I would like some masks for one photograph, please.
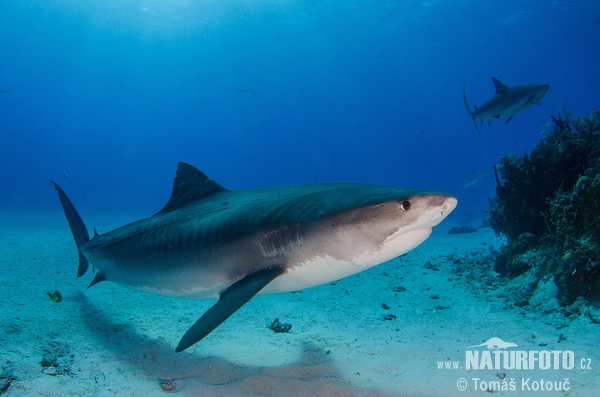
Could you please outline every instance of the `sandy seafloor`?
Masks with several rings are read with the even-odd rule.
[[[344,280],[298,292],[255,297],[205,339],[182,353],[173,353],[181,336],[214,301],[187,301],[145,294],[105,282],[86,290],[92,273],[76,279],[77,258],[75,247],[62,213],[28,213],[6,212],[0,214],[1,290],[0,359],[3,382],[13,379],[4,395],[13,396],[225,396],[485,396],[489,395],[576,396],[600,396],[600,327],[583,315],[560,330],[552,317],[521,309],[505,309],[504,298],[498,297],[501,283],[477,276],[476,261],[503,242],[488,227],[471,234],[447,235],[451,224],[441,224],[427,241],[406,255]],[[574,351],[575,367],[570,370],[507,370],[505,380],[515,380],[516,390],[490,392],[473,389],[473,377],[486,382],[499,380],[496,369],[465,370],[465,350],[485,351],[485,347],[468,348],[495,337],[518,344],[520,350]],[[569,391],[522,390],[523,379],[568,382]],[[92,219],[83,215],[89,227],[96,227],[102,233],[136,219],[129,216]],[[290,332],[276,334],[266,326],[276,318],[293,326]],[[55,304],[45,293],[49,290],[60,290],[64,300]],[[177,388],[171,393],[161,390],[160,380],[173,380]],[[461,369],[438,369],[438,362],[458,361]],[[468,381],[468,390],[459,391],[456,384],[461,377]],[[41,361],[56,358],[56,367],[42,367]],[[455,258],[463,265],[463,272],[456,273]],[[392,313],[397,319],[382,320]]]

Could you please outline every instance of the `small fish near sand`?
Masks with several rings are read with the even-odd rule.
[[[482,125],[485,119],[488,123],[488,127],[496,119],[506,116],[510,116],[505,123],[507,123],[520,111],[529,107],[534,104],[541,105],[541,100],[551,86],[544,84],[527,84],[510,87],[507,86],[494,77],[491,77],[496,89],[495,95],[490,99],[480,106],[474,106],[474,110],[471,111],[466,94],[466,82],[463,86],[463,97],[465,106],[480,136],[481,134],[480,129],[476,122],[477,119],[481,120]]]

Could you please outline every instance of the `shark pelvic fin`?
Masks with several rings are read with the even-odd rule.
[[[69,225],[77,247],[78,249],[79,263],[78,268],[77,277],[84,275],[89,267],[89,263],[79,248],[82,245],[90,241],[88,230],[79,214],[72,203],[63,190],[59,185],[51,181],[55,189],[58,193],[59,199]]]
[[[216,304],[209,308],[183,336],[178,345],[175,351],[180,352],[195,344],[206,336],[248,301],[270,282],[285,272],[284,266],[274,266],[254,272],[245,276],[230,286],[221,293],[219,299]]]
[[[98,271],[95,275],[93,280],[92,281],[88,286],[88,288],[90,288],[96,284],[102,281],[105,281],[106,279],[105,275],[100,271]]]
[[[211,196],[227,189],[222,186],[191,165],[183,162],[179,162],[171,196],[164,208],[155,215],[168,212],[185,206],[189,204]]]

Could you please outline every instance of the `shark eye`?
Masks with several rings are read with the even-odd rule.
[[[408,211],[410,209],[411,205],[412,204],[408,201],[404,201],[402,202],[401,202],[400,206],[403,211]]]

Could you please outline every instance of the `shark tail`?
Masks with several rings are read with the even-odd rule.
[[[479,127],[476,122],[473,112],[470,109],[466,94],[466,80],[463,85],[463,98],[466,109],[470,116],[479,135],[481,136],[481,133]]]
[[[90,240],[88,230],[79,214],[61,187],[57,183],[52,182],[56,191],[58,192],[59,199],[74,238],[79,254],[79,261],[77,277],[84,275],[89,267],[89,263],[79,248]]]

